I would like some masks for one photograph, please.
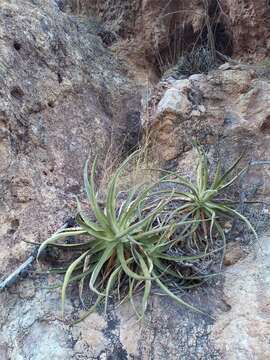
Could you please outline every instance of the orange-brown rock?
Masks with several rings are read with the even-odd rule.
[[[259,77],[253,68],[224,64],[217,70],[211,72],[207,75],[203,74],[193,75],[186,79],[180,80],[170,80],[165,88],[163,85],[163,97],[157,87],[159,101],[155,106],[151,106],[151,98],[144,119],[144,126],[147,132],[152,133],[152,151],[153,157],[162,162],[177,160],[181,161],[192,146],[192,140],[196,139],[200,143],[207,146],[210,151],[218,151],[225,163],[231,162],[244,152],[244,158],[243,163],[252,160],[270,160],[269,142],[270,138],[270,111],[270,80],[266,77]],[[249,170],[248,175],[254,184],[264,183],[263,193],[269,195],[270,191],[269,170],[268,166],[257,166]]]
[[[226,0],[220,2],[228,20],[233,39],[233,56],[255,61],[270,56],[270,43],[269,39],[270,35],[270,29],[269,25],[270,17],[270,4],[268,0]]]
[[[114,43],[112,47],[117,53],[129,58],[131,63],[154,70],[166,68],[168,62],[172,64],[182,51],[191,50],[194,44],[202,43],[206,44],[209,31],[207,24],[208,19],[216,47],[220,51],[228,55],[251,60],[265,58],[270,56],[269,28],[270,12],[269,0],[226,0],[222,1],[214,0],[173,0],[169,1],[163,0],[115,0],[64,0],[66,8],[76,14],[91,15],[98,15],[108,30],[113,32],[116,36],[110,45]]]

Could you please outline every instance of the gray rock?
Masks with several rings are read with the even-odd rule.
[[[110,51],[105,49],[101,40],[96,34],[90,21],[70,16],[60,11],[55,1],[1,1],[0,24],[1,41],[0,52],[0,83],[1,87],[0,104],[0,190],[2,195],[0,202],[0,243],[3,248],[1,258],[0,273],[5,274],[11,258],[14,265],[24,259],[29,248],[22,240],[38,242],[43,240],[60,226],[66,218],[75,212],[74,194],[79,195],[82,190],[82,169],[87,158],[93,159],[98,154],[99,164],[103,164],[105,157],[112,156],[115,160],[119,155],[119,149],[126,151],[136,142],[140,128],[139,116],[140,108],[140,100],[137,86],[127,78],[124,67],[115,60]],[[131,117],[132,139],[125,140]],[[99,166],[98,174],[101,179],[103,169]]]
[[[137,85],[128,78],[125,67],[117,61],[103,45],[102,39],[97,34],[101,28],[96,22],[74,17],[63,12],[63,2],[50,0],[7,0],[1,2],[0,21],[0,208],[0,274],[1,280],[15,269],[17,265],[25,261],[34,248],[23,241],[42,242],[77,210],[73,195],[82,193],[82,170],[87,157],[91,160],[98,154],[98,179],[101,179],[105,157],[111,156],[115,159],[121,155],[119,149],[126,151],[136,142],[139,130],[140,97]],[[28,279],[0,295],[1,314],[0,319],[0,359],[69,359],[75,356],[74,344],[78,341],[73,339],[69,326],[61,321],[58,292],[51,293],[44,289],[44,282],[42,278],[38,280]],[[131,117],[132,121],[133,139],[125,140]],[[71,304],[66,313],[73,314]]]

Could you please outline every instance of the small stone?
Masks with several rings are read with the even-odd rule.
[[[198,109],[201,113],[205,113],[206,111],[206,109],[204,105],[198,105],[197,109],[198,107]]]
[[[201,115],[200,111],[198,110],[194,110],[191,112],[191,116],[198,117]]]
[[[174,88],[169,88],[165,93],[158,105],[156,116],[158,117],[163,114],[166,113],[173,113],[177,115],[181,115],[185,116],[190,112],[191,108],[191,104],[187,97],[188,96],[183,95],[180,91]]]
[[[232,227],[232,223],[228,221],[228,223],[227,221],[224,225],[224,232],[226,233],[230,232],[230,231]]]
[[[85,341],[81,340],[77,341],[74,347],[74,351],[77,353],[84,353],[88,346],[87,345]]]
[[[225,63],[223,64],[218,68],[221,70],[227,70],[231,69],[231,65],[229,63]]]
[[[106,360],[107,358],[107,356],[105,352],[103,352],[99,355],[99,359],[102,360]]]
[[[178,80],[172,83],[173,87],[177,89],[182,92],[186,91],[189,89],[190,81],[188,79],[184,79],[182,80]]]

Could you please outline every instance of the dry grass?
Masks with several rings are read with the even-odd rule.
[[[203,11],[188,9],[182,9],[177,11],[165,13],[164,8],[157,20],[161,23],[167,17],[171,17],[171,22],[176,22],[170,26],[170,32],[168,35],[167,44],[160,49],[159,44],[156,48],[156,54],[155,54],[157,66],[161,74],[181,62],[188,65],[188,68],[182,74],[184,75],[198,72],[206,72],[213,69],[213,64],[219,65],[220,61],[217,50],[218,44],[217,31],[218,33],[218,24],[228,24],[228,17],[221,6],[220,2],[217,2],[215,10],[210,10],[210,6],[209,1],[203,0]],[[185,27],[185,20],[191,15],[200,18],[201,26],[196,32],[191,29],[189,33]],[[204,48],[208,55],[208,64],[200,64],[204,59],[199,60],[199,64],[197,64],[198,54],[197,48]],[[179,14],[183,14],[183,18],[181,23],[173,18]],[[228,43],[225,45],[224,50],[231,43],[228,37]],[[190,66],[190,62],[194,65],[194,69]],[[189,61],[185,61],[187,57]]]
[[[135,187],[138,187],[143,184],[147,186],[149,184],[158,180],[160,173],[156,171],[150,170],[151,169],[159,167],[155,159],[154,161],[151,155],[151,148],[152,144],[151,135],[148,131],[145,131],[140,144],[136,148],[136,153],[130,160],[122,172],[118,182],[118,191],[122,191],[124,192]],[[106,153],[102,168],[103,170],[99,184],[100,194],[100,198],[103,202],[108,184],[125,157],[124,151],[125,139],[124,139],[118,148],[112,140]]]

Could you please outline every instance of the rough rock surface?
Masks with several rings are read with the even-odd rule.
[[[76,207],[73,195],[82,192],[82,169],[87,158],[99,157],[99,164],[103,164],[107,154],[117,156],[117,148],[122,147],[127,150],[137,142],[140,105],[140,99],[136,85],[127,78],[125,68],[115,60],[110,51],[105,48],[99,35],[100,27],[95,22],[73,17],[62,12],[61,1],[47,0],[7,0],[0,3],[0,191],[0,278],[5,277],[30,255],[34,247],[23,241],[40,242],[62,225],[64,221],[74,213]],[[53,295],[41,289],[44,280],[40,279],[35,282],[23,282],[14,294],[1,294],[0,359],[67,359],[73,356],[73,341],[69,336],[68,328],[53,319],[57,316],[54,306],[59,310],[59,297],[56,302]],[[133,129],[133,140],[127,137],[127,127]]]
[[[257,72],[253,68],[223,64],[219,69],[211,72],[207,75],[203,74],[195,74],[186,79],[178,80],[170,79],[158,84],[149,101],[144,118],[144,127],[152,133],[152,155],[164,163],[183,162],[185,157],[190,157],[191,142],[194,138],[207,147],[210,153],[218,152],[226,165],[230,163],[244,152],[243,164],[251,160],[270,160],[270,150],[269,146],[270,134],[269,130],[270,124],[270,115],[269,111],[270,99],[270,82],[268,77],[258,77]],[[249,169],[247,178],[255,185],[263,184],[262,193],[263,197],[270,194],[269,165]]]
[[[100,168],[108,150],[115,156],[110,145],[123,145],[128,150],[137,141],[140,104],[137,86],[127,76],[131,71],[118,61],[107,47],[116,52],[131,56],[131,62],[144,66],[149,62],[156,66],[157,49],[165,60],[168,53],[168,44],[177,24],[191,43],[201,29],[205,18],[200,1],[169,1],[19,0],[2,0],[0,7],[0,181],[0,275],[6,275],[28,256],[33,248],[22,241],[42,241],[74,211],[73,195],[80,193],[82,168],[87,157],[100,156]],[[239,245],[233,245],[225,256],[226,266],[224,276],[195,291],[183,295],[195,305],[213,315],[217,320],[190,312],[164,297],[153,296],[144,323],[138,323],[129,304],[116,307],[112,302],[106,317],[100,309],[78,325],[70,325],[76,314],[82,311],[75,288],[68,295],[65,321],[61,319],[59,290],[48,290],[56,279],[34,272],[8,290],[0,293],[0,360],[85,360],[89,359],[178,360],[244,359],[265,360],[270,353],[269,344],[270,317],[269,312],[269,235],[261,240],[262,252],[249,249],[249,256]],[[187,79],[159,84],[149,107],[150,115],[144,125],[153,130],[156,139],[155,152],[162,161],[177,162],[187,169],[194,165],[194,154],[190,149],[190,138],[195,136],[213,152],[218,148],[225,159],[235,158],[243,149],[247,149],[244,160],[269,158],[270,114],[267,107],[270,91],[269,79],[260,79],[252,69],[232,68],[227,65],[208,75],[194,75]],[[260,19],[266,14],[254,2],[246,1],[247,7],[240,7],[246,16],[237,19],[236,12],[230,8],[235,33],[234,38],[238,49],[257,51],[263,39],[256,40],[257,13]],[[243,48],[243,42],[249,30],[245,21],[254,7],[253,34]],[[261,168],[261,172],[252,172],[252,178],[260,182],[266,179],[267,171]],[[101,15],[105,26],[80,15]],[[266,186],[263,195],[270,190]]]
[[[16,262],[20,257],[21,253],[25,254],[26,246],[23,240],[39,242],[48,236],[48,231],[54,231],[74,211],[74,194],[79,194],[82,189],[82,172],[83,164],[89,156],[93,159],[97,153],[101,163],[104,159],[109,148],[117,155],[116,148],[122,145],[127,148],[135,143],[139,122],[140,100],[136,86],[128,80],[122,67],[104,47],[101,39],[96,34],[95,23],[73,18],[61,12],[57,1],[10,1],[1,1],[0,21],[0,82],[1,86],[0,105],[0,185],[1,192],[0,207],[0,243],[2,249],[0,271],[3,275],[8,262]],[[126,138],[127,126],[133,130],[133,139]]]
[[[268,0],[259,0],[255,1],[251,0],[227,0],[220,2],[223,9],[227,16],[233,39],[234,56],[241,57],[248,59],[257,59],[269,57],[270,53],[270,48],[269,35],[270,5]]]
[[[167,68],[168,64],[174,63],[184,47],[191,47],[195,40],[199,37],[202,30],[205,26],[206,13],[203,3],[197,0],[184,0],[180,1],[176,0],[169,1],[165,0],[127,0],[123,1],[107,0],[66,0],[65,3],[67,8],[74,13],[80,13],[83,15],[97,15],[105,25],[106,29],[114,35],[114,40],[109,44],[114,52],[127,60],[136,67],[136,76],[143,78],[143,74],[153,80],[157,74]]]
[[[37,360],[52,358],[57,360],[82,359],[109,359],[114,360],[137,359],[150,359],[161,360],[165,358],[172,359],[219,359],[219,351],[209,336],[214,323],[212,319],[189,312],[168,300],[153,296],[147,315],[143,323],[139,324],[132,308],[128,303],[118,308],[111,307],[108,316],[104,316],[102,311],[92,314],[83,322],[73,326],[68,324],[72,319],[72,313],[79,309],[76,302],[66,304],[67,317],[65,322],[61,321],[60,302],[60,291],[51,293],[47,290],[41,289],[39,280],[32,281],[26,280],[23,284],[25,289],[35,284],[35,294],[30,298],[25,298],[24,292],[17,288],[13,288],[13,293],[0,294],[0,304],[1,312],[0,319],[1,329],[0,348],[1,360],[15,359],[26,360],[30,359]],[[221,299],[217,300],[216,290],[209,288],[189,295],[189,300],[206,310],[216,308],[222,313],[227,310]]]
[[[44,360],[51,357],[56,360],[107,359],[160,360],[167,358],[171,360],[208,359],[240,360],[248,359],[265,360],[270,352],[269,344],[270,328],[269,295],[270,276],[269,271],[269,235],[261,238],[261,247],[256,251],[249,251],[248,257],[243,250],[234,264],[226,268],[224,274],[224,289],[220,280],[209,286],[187,294],[188,300],[215,316],[216,320],[187,311],[166,298],[153,296],[144,323],[138,323],[132,308],[128,303],[116,308],[111,304],[108,315],[104,316],[102,311],[92,314],[83,322],[73,326],[68,325],[74,312],[79,310],[77,299],[66,304],[67,321],[61,321],[59,290],[51,292],[44,289],[45,277],[41,288],[40,277],[26,280],[8,292],[0,294],[0,321],[1,329],[0,348],[1,360],[17,359],[22,360]],[[48,284],[52,284],[50,278]]]
[[[223,355],[221,359],[228,360],[242,360],[249,359],[264,360],[270,358],[270,315],[269,294],[270,276],[269,272],[270,258],[270,247],[269,236],[265,236],[260,241],[260,246],[257,250],[227,269],[225,277],[224,292],[224,300],[230,310],[220,316],[214,326],[211,337]]]
[[[137,65],[146,66],[149,74],[149,64],[155,65],[151,69],[167,67],[167,62],[173,63],[177,56],[177,52],[192,48],[194,43],[206,43],[208,30],[206,22],[209,18],[215,43],[218,50],[228,55],[246,59],[263,59],[270,56],[269,32],[270,8],[268,0],[227,0],[223,1],[213,0],[204,1],[200,0],[173,0],[169,1],[163,0],[130,0],[126,1],[118,0],[63,0],[67,9],[76,14],[91,15],[98,15],[106,25],[106,29],[115,35],[110,44],[119,54],[123,53],[128,56],[130,61]]]

